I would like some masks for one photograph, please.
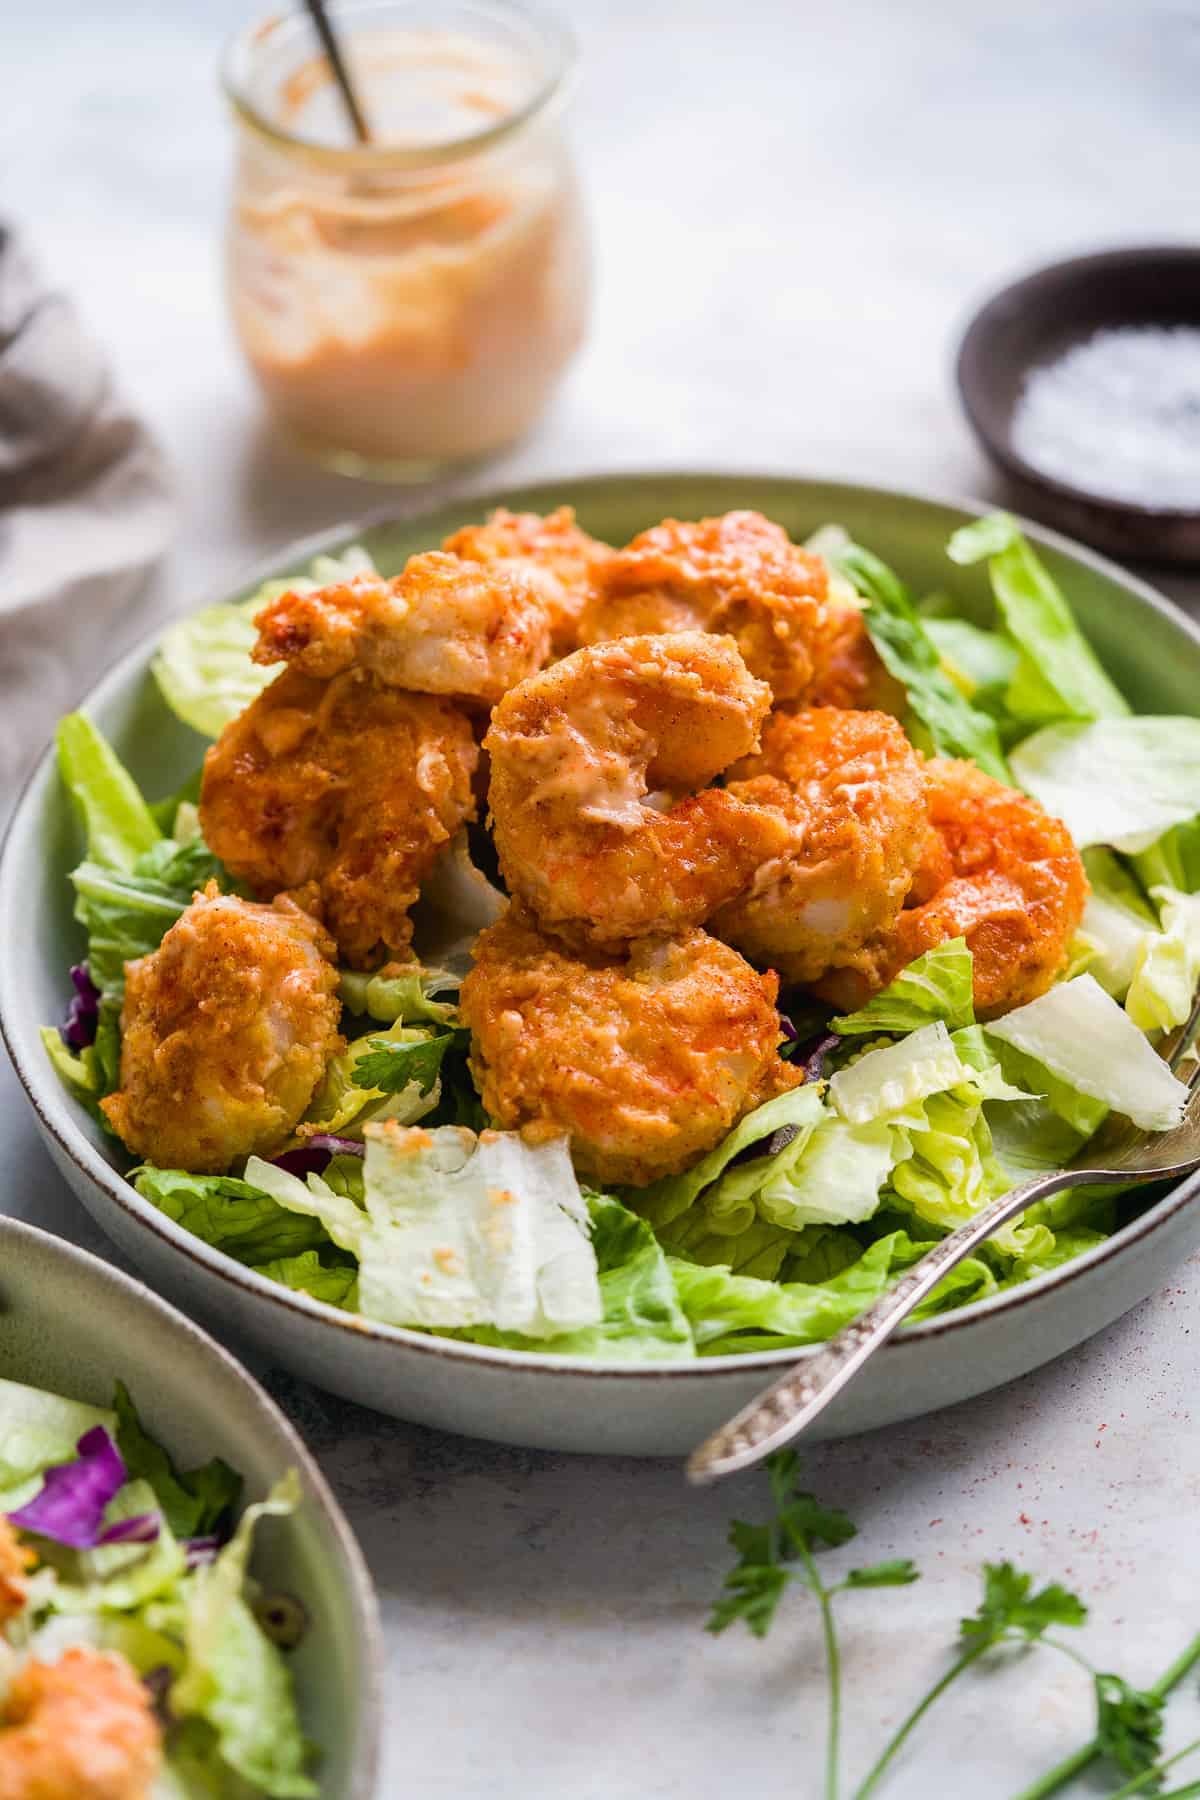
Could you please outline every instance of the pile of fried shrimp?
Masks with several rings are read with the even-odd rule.
[[[509,906],[478,938],[459,1002],[474,1080],[491,1121],[535,1140],[567,1133],[577,1171],[596,1182],[643,1185],[691,1166],[755,1106],[804,1079],[780,1054],[779,983],[850,1010],[937,943],[964,936],[973,954],[976,1010],[986,1020],[1038,996],[1060,975],[1088,893],[1084,870],[1064,825],[969,763],[921,755],[898,722],[905,696],[879,663],[858,607],[822,561],[757,512],[656,525],[619,550],[589,537],[566,507],[546,517],[500,511],[412,559],[394,579],[368,573],[315,591],[282,593],[259,612],[254,660],[282,670],[207,752],[199,810],[205,842],[254,899],[199,894],[154,952],[127,967],[119,1090],[101,1104],[128,1148],[155,1165],[218,1173],[252,1152],[270,1157],[300,1121],[340,1040],[337,966],[387,971],[412,960],[412,908],[442,851],[469,821],[489,827]]]
[[[150,1800],[161,1765],[161,1736],[149,1690],[122,1655],[76,1646],[50,1662],[30,1658],[6,1682],[0,1667],[0,1800]],[[35,1557],[0,1514],[0,1665],[6,1648],[6,1628],[19,1621],[29,1599],[28,1574]]]

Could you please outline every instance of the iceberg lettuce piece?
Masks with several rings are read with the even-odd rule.
[[[1161,908],[1161,931],[1143,938],[1126,998],[1126,1010],[1134,1023],[1144,1031],[1165,1030],[1184,1023],[1189,1016],[1200,977],[1200,894],[1181,893],[1161,886],[1153,890],[1153,897]]]
[[[1035,720],[1112,718],[1128,714],[1128,705],[1109,678],[1077,625],[1067,599],[1010,515],[998,511],[954,532],[946,550],[952,562],[966,567],[986,558],[992,588],[1004,626],[1020,651],[1020,660],[1006,693],[1006,705],[1016,717]]]
[[[265,1500],[245,1508],[231,1541],[209,1566],[196,1569],[185,1588],[185,1665],[170,1691],[171,1710],[179,1719],[199,1718],[214,1729],[219,1760],[252,1788],[283,1800],[314,1800],[320,1789],[305,1772],[307,1749],[296,1709],[290,1672],[280,1651],[262,1632],[243,1595],[254,1529],[264,1517],[289,1515],[301,1501],[300,1481],[292,1469],[276,1485]]]
[[[336,557],[320,556],[313,561],[310,576],[268,582],[245,602],[212,606],[175,622],[164,634],[151,667],[167,705],[176,716],[206,738],[218,738],[227,723],[243,711],[278,674],[279,666],[259,666],[249,656],[257,637],[253,617],[272,599],[288,591],[310,592],[323,585],[376,571],[366,551],[356,544]]]
[[[1051,725],[1026,738],[1012,753],[1012,771],[1020,786],[1065,823],[1080,850],[1104,844],[1130,853],[1147,850],[1163,833],[1194,818],[1200,793],[1200,719],[1184,716],[1143,716]]]
[[[964,937],[943,942],[914,960],[885,988],[854,1013],[833,1018],[829,1028],[840,1035],[906,1033],[939,1019],[952,1031],[974,1024],[973,985],[973,959]]]
[[[1167,1130],[1180,1121],[1188,1090],[1176,1079],[1132,1020],[1090,974],[1084,974],[1058,985],[1039,998],[988,1025],[988,1034],[1032,1057],[1079,1092],[1119,1112],[1149,1131]]]
[[[967,1075],[943,1021],[924,1026],[897,1042],[868,1052],[833,1075],[829,1088],[831,1102],[843,1119],[855,1126],[895,1113],[967,1079]]]
[[[362,1316],[393,1325],[459,1329],[485,1324],[533,1338],[547,1338],[601,1323],[603,1310],[587,1215],[564,1137],[531,1147],[515,1133],[487,1131],[478,1136],[462,1127],[402,1128],[392,1123],[366,1127],[365,1209],[337,1194],[315,1174],[305,1183],[257,1157],[248,1160],[246,1177],[290,1210],[319,1218],[334,1242],[359,1261],[359,1299]]]

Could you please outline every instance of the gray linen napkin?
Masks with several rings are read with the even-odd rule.
[[[170,537],[174,512],[165,457],[147,431],[114,391],[103,356],[82,326],[71,302],[40,276],[19,234],[0,221],[0,817],[14,799],[18,776],[53,732],[54,723],[111,659],[118,625],[141,591]]]

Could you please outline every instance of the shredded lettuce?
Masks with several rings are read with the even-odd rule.
[[[564,1138],[531,1147],[516,1134],[489,1130],[478,1136],[462,1127],[404,1128],[392,1124],[367,1126],[363,1208],[336,1193],[316,1174],[304,1182],[254,1157],[247,1164],[246,1177],[290,1210],[319,1219],[335,1244],[356,1256],[359,1264],[359,1300],[363,1316],[396,1325],[455,1328],[489,1325],[532,1338],[547,1338],[601,1323],[603,1311],[586,1211]]]
[[[1039,998],[988,1025],[989,1035],[1032,1057],[1079,1092],[1127,1116],[1148,1131],[1166,1130],[1180,1121],[1188,1090],[1178,1081],[1126,1013],[1089,974],[1084,974],[1062,983]]]
[[[946,549],[951,561],[965,566],[986,559],[993,592],[1007,632],[1021,653],[1005,697],[1008,710],[1021,719],[1038,722],[1064,719],[1087,720],[1121,717],[1130,711],[1079,629],[1065,596],[1009,514],[994,513],[954,532]]]
[[[278,673],[278,666],[259,666],[249,656],[256,640],[255,615],[272,599],[287,591],[310,592],[324,585],[374,571],[374,563],[363,548],[354,545],[336,557],[320,556],[313,561],[310,576],[268,582],[247,601],[208,607],[177,622],[165,632],[151,667],[166,704],[176,716],[204,737],[217,739],[226,725],[249,705]]]

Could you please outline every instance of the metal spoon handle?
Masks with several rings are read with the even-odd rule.
[[[820,1353],[795,1366],[702,1443],[688,1459],[687,1478],[696,1485],[706,1485],[723,1476],[751,1466],[793,1439],[826,1407],[935,1286],[954,1267],[1001,1226],[1038,1201],[1068,1186],[1097,1177],[1087,1171],[1059,1171],[1038,1176],[1001,1196],[936,1244],[862,1315],[833,1337]]]

